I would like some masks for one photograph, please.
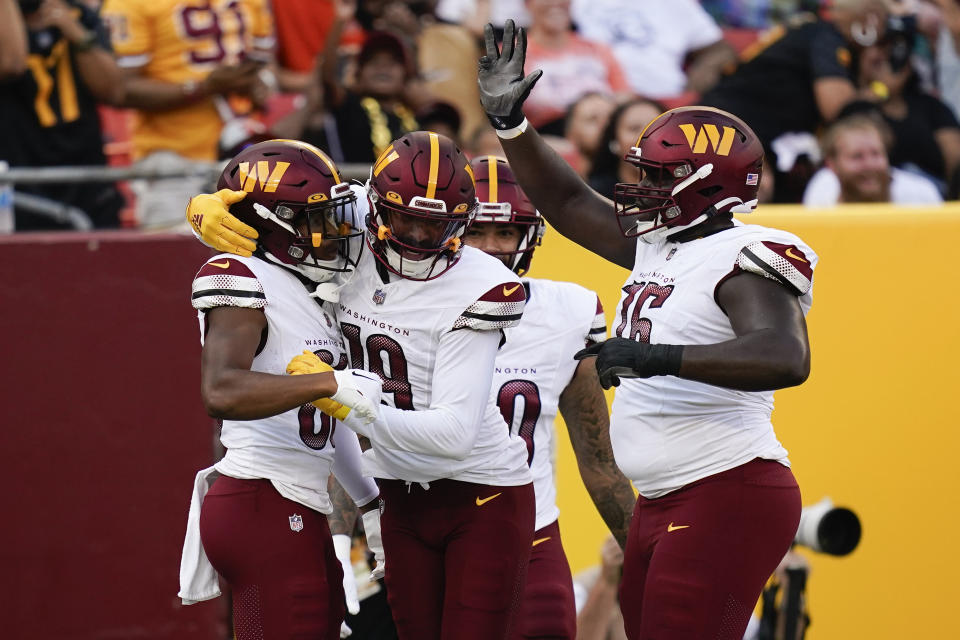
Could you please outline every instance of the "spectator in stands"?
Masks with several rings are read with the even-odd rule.
[[[640,137],[641,132],[650,122],[666,110],[664,104],[645,98],[637,97],[618,106],[611,115],[603,132],[592,160],[587,182],[595,190],[605,196],[612,199],[615,184],[622,182],[637,182],[637,168],[624,160],[625,155]]]
[[[842,203],[888,202],[898,204],[936,204],[943,201],[936,187],[928,178],[890,166],[887,148],[893,135],[880,117],[866,114],[856,114],[839,119],[824,134],[822,143],[825,166],[812,177],[803,196],[804,205],[812,207],[827,207]]]
[[[354,17],[358,5],[350,0],[337,0],[335,20],[328,37],[320,67],[322,90],[304,108],[307,124],[302,133],[303,139],[328,151],[335,162],[372,163],[393,140],[419,128],[415,115],[415,107],[407,102],[407,84],[416,75],[414,62],[404,41],[395,34],[384,31],[368,32],[355,61],[355,73],[352,79],[342,77],[338,47],[341,34]],[[318,129],[316,115],[325,110],[333,117]]]
[[[300,93],[306,91],[313,81],[316,58],[323,49],[334,19],[334,0],[270,0],[276,29],[276,51],[278,88],[283,92]]]
[[[876,101],[881,97],[877,87],[885,78],[865,76],[866,88],[860,91],[856,85],[858,70],[854,62],[859,51],[880,41],[884,34],[887,16],[884,0],[834,0],[827,18],[821,19],[811,14],[801,14],[782,27],[774,28],[745,53],[739,66],[703,97],[702,103],[731,112],[745,120],[757,134],[778,171],[776,201],[798,201],[803,189],[785,176],[793,167],[792,158],[802,156],[808,141],[819,126],[836,118],[843,107],[859,96]],[[776,157],[775,149],[789,159]],[[774,144],[781,135],[785,144]],[[796,132],[804,132],[806,136],[796,136]]]
[[[605,128],[613,111],[616,107],[616,103],[612,96],[596,92],[589,92],[581,96],[569,107],[565,120],[565,136],[576,148],[583,159],[583,176],[589,173],[592,159],[595,155]]]
[[[461,117],[456,107],[446,101],[436,101],[431,103],[417,113],[416,118],[422,129],[439,133],[453,140],[458,146],[462,146],[460,133],[461,123]]]
[[[226,122],[244,116],[266,101],[269,91],[265,66],[272,56],[273,30],[268,0],[240,0],[226,4],[184,5],[178,0],[139,2],[132,0],[104,0],[103,13],[111,27],[111,35],[120,66],[124,69],[123,84],[126,90],[125,106],[137,110],[132,134],[133,154],[137,167],[146,170],[196,169],[194,175],[170,180],[144,181],[133,184],[137,197],[137,216],[140,227],[158,229],[182,225],[184,209],[191,196],[205,189],[208,176],[198,174],[217,158],[219,138]]]
[[[946,185],[957,183],[957,172],[960,167],[960,126],[956,117],[944,102],[923,90],[915,69],[908,58],[898,60],[888,47],[872,47],[863,51],[861,57],[861,73],[865,80],[871,77],[885,77],[885,98],[875,105],[871,103],[850,105],[846,111],[866,109],[880,111],[893,133],[893,143],[890,149],[890,163],[895,166],[924,173],[941,186],[941,192],[947,192]]]
[[[106,164],[97,103],[117,104],[122,100],[123,92],[119,70],[111,54],[109,40],[105,27],[95,12],[76,0],[0,0],[0,158],[12,166],[46,167],[68,165],[101,166]],[[18,191],[37,195],[84,210],[96,227],[116,227],[123,199],[113,185],[93,181],[86,183],[35,185],[16,185]],[[69,228],[66,224],[35,215],[19,206],[15,213],[15,230],[60,229]]]
[[[609,45],[627,73],[627,80],[634,93],[658,99],[675,97],[686,92],[701,94],[715,84],[723,68],[736,64],[736,55],[732,47],[723,40],[721,30],[696,0],[670,0],[658,2],[638,2],[634,0],[573,0],[573,19],[584,38]],[[547,78],[552,72],[544,68]]]
[[[525,104],[525,112],[530,123],[542,132],[563,136],[563,118],[568,108],[584,93],[591,92],[613,94],[629,92],[629,86],[620,65],[606,44],[585,40],[572,30],[570,0],[526,0],[531,17],[526,62],[527,70],[540,69],[544,71],[543,78],[534,88]]]

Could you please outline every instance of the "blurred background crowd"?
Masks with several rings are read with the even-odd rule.
[[[611,197],[615,183],[637,179],[623,156],[646,124],[667,108],[698,103],[719,107],[742,117],[761,137],[769,159],[761,181],[761,201],[830,206],[839,202],[889,202],[914,205],[957,199],[960,189],[960,0],[545,0],[0,0],[0,231],[81,228],[179,228],[188,197],[209,188],[219,162],[251,142],[273,137],[304,139],[324,149],[358,179],[391,140],[410,130],[431,129],[454,138],[470,155],[500,153],[498,141],[480,107],[475,76],[484,25],[512,18],[529,30],[528,68],[546,72],[525,104],[527,118],[598,191]],[[717,144],[705,130],[690,144]]]

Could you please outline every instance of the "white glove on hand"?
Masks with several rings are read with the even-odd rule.
[[[343,639],[348,637],[352,634],[352,630],[346,623],[342,621],[340,631],[340,638]]]
[[[375,568],[371,571],[370,581],[372,582],[384,577],[385,573],[385,559],[384,550],[382,542],[380,520],[380,513],[379,509],[374,509],[362,514],[362,519],[368,548],[374,553],[376,564]]]
[[[360,607],[356,582],[351,560],[351,554],[352,540],[350,536],[342,534],[336,534],[332,536],[335,552],[343,570],[343,589],[348,613],[355,615],[359,612]]]
[[[338,386],[337,392],[329,398],[351,409],[362,424],[370,424],[379,417],[379,408],[382,391],[382,379],[375,374],[360,369],[348,369],[341,371],[335,371],[334,375]]]

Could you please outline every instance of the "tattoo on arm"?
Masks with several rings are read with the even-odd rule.
[[[327,516],[330,532],[334,535],[340,534],[352,536],[358,515],[358,509],[346,491],[332,474],[328,481],[328,490],[333,509],[332,513]]]
[[[593,359],[588,359],[580,362],[573,378],[561,395],[559,403],[559,408],[566,424],[583,482],[598,511],[612,533],[622,548],[626,543],[627,533],[635,502],[635,496],[629,480],[622,473],[616,465],[609,436],[609,416],[606,402],[596,373]]]

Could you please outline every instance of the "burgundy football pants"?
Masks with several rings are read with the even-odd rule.
[[[639,497],[631,522],[625,556],[620,598],[627,636],[632,640],[740,640],[763,586],[789,548],[797,530],[801,508],[800,491],[790,469],[774,461],[756,459],[741,466],[706,478],[657,499]]]
[[[378,479],[384,506],[381,523],[386,560],[386,582],[389,602],[400,640],[498,640],[507,639],[518,610],[534,534],[535,500],[532,484],[517,486],[491,486],[448,480],[431,481],[428,489],[401,481]]]
[[[562,546],[558,521],[554,522],[535,532],[532,550],[526,578],[526,585],[522,594],[518,619],[512,635],[515,640],[574,640],[576,636],[576,609],[571,571]]]
[[[210,562],[232,589],[235,635],[237,640],[251,640],[281,638],[338,639],[340,626],[345,614],[341,564],[336,558],[326,518],[322,514],[280,495],[268,480],[243,480],[220,475],[204,498],[200,521],[201,540]]]

